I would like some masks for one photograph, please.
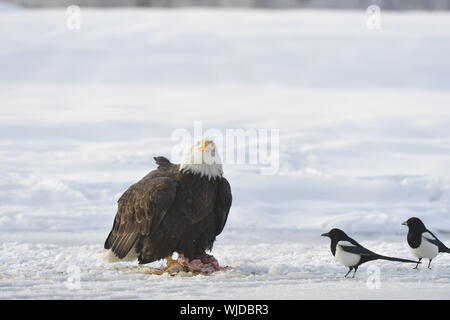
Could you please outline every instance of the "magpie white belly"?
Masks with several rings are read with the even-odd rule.
[[[336,247],[335,257],[338,262],[343,265],[347,267],[352,267],[358,265],[359,261],[360,261],[361,257],[360,255],[347,252],[344,251],[339,244]]]
[[[429,242],[426,238],[422,237],[421,245],[417,248],[410,248],[411,252],[414,256],[418,258],[422,258],[433,259],[438,255],[439,251],[437,246]]]

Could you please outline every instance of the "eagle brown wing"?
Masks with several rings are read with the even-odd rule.
[[[217,198],[216,199],[216,206],[215,211],[217,224],[217,228],[216,235],[218,235],[222,232],[227,220],[228,215],[232,204],[232,197],[231,188],[229,183],[226,179],[222,177],[220,181],[219,181]]]
[[[122,195],[118,201],[118,211],[116,215],[112,229],[105,243],[104,248],[112,250],[118,258],[123,259],[130,251],[134,246],[139,237],[151,235],[158,227],[171,207],[175,199],[177,182],[173,179],[168,177],[157,177],[152,179],[144,179],[133,185]]]

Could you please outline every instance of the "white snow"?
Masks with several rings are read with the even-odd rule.
[[[303,232],[301,236],[295,236],[288,240],[278,241],[276,237],[259,235],[258,240],[247,240],[247,231],[251,236],[252,230],[240,230],[241,236],[233,237],[232,233],[217,242],[214,253],[223,265],[231,265],[233,269],[208,276],[187,276],[148,275],[134,263],[107,264],[102,261],[102,234],[85,234],[85,239],[90,238],[92,244],[66,244],[53,244],[54,238],[46,244],[46,234],[32,237],[40,242],[5,242],[0,248],[0,298],[35,299],[232,299],[450,299],[449,281],[450,273],[450,255],[437,257],[433,264],[433,270],[428,270],[425,263],[416,270],[411,270],[415,265],[389,262],[373,262],[361,265],[355,279],[343,279],[348,269],[337,263],[329,251],[329,239],[321,238],[315,233]],[[367,236],[361,236],[357,239],[367,247],[382,254],[409,257],[409,252],[403,237],[382,237],[374,239]],[[152,263],[153,268],[163,264]]]
[[[382,13],[382,30],[367,30],[365,12],[351,11],[178,10],[82,9],[82,23],[80,31],[67,30],[65,10],[0,10],[0,298],[250,298],[308,298],[373,298],[449,298],[450,256],[438,256],[433,270],[410,271],[410,266],[386,262],[372,264],[382,266],[380,291],[366,289],[367,265],[359,269],[356,280],[342,280],[346,270],[333,260],[326,240],[317,236],[338,226],[377,252],[409,258],[402,221],[417,215],[450,246],[449,235],[438,231],[450,231],[450,130],[450,13]],[[118,198],[125,189],[155,167],[152,156],[169,155],[175,143],[169,139],[176,128],[191,130],[198,119],[205,128],[280,128],[280,170],[276,175],[260,176],[259,166],[224,164],[224,171],[232,186],[235,199],[228,223],[213,252],[222,264],[232,265],[233,270],[209,277],[178,278],[149,276],[132,269],[122,270],[102,262],[102,244],[112,224]],[[69,290],[65,284],[69,265],[81,268],[81,289]],[[135,286],[144,281],[150,286]]]

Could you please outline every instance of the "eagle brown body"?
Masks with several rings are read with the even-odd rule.
[[[158,157],[154,160],[160,166],[124,192],[118,201],[118,209],[111,232],[106,240],[104,247],[111,250],[119,259],[124,259],[134,248],[139,263],[144,264],[165,258],[177,252],[191,259],[205,255],[207,250],[211,250],[217,235],[221,233],[226,223],[232,200],[231,190],[228,181],[221,176],[215,177],[210,177],[186,170],[180,171],[179,165],[172,164],[165,157]]]

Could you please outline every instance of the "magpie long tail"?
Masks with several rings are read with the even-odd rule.
[[[392,261],[408,263],[412,263],[416,264],[419,262],[411,260],[407,259],[403,259],[399,258],[385,256],[379,255],[378,254],[377,259]]]

